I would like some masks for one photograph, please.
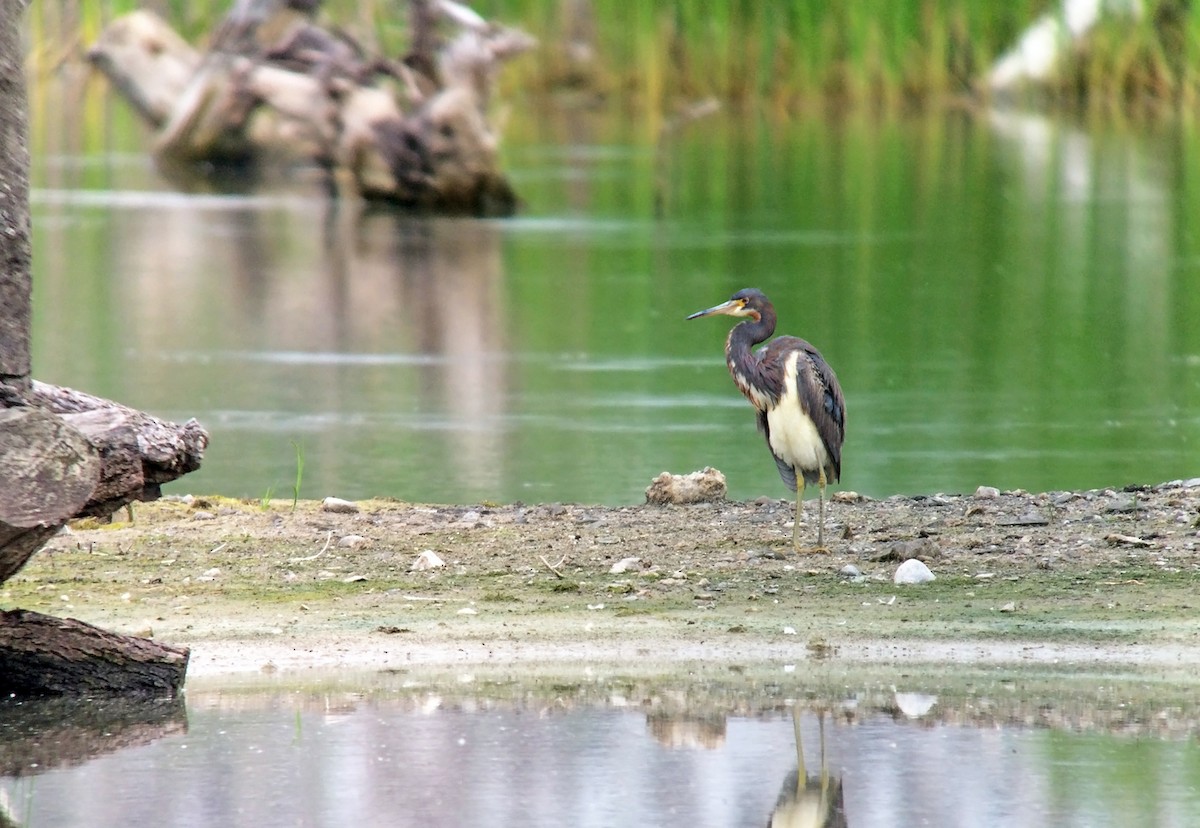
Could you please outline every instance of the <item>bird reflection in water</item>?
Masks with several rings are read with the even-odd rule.
[[[819,772],[809,776],[804,756],[801,728],[801,710],[798,705],[793,707],[792,715],[797,758],[797,770],[787,776],[782,786],[778,801],[768,823],[768,828],[846,828],[848,824],[845,812],[842,779],[830,775],[827,764],[825,746],[824,713],[818,710],[819,746]]]

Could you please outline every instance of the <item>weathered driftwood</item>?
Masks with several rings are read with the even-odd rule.
[[[0,562],[0,584],[15,574],[27,561],[66,521],[86,505],[100,478],[100,459],[97,451],[81,433],[53,414],[31,407],[0,409]]]
[[[58,415],[83,433],[100,452],[102,467],[99,485],[81,514],[101,516],[109,515],[132,500],[151,500],[160,496],[161,485],[199,468],[208,442],[208,432],[194,419],[177,424],[103,398],[71,389],[34,381],[29,398],[30,404]]]
[[[93,50],[88,56],[146,121],[156,127],[164,124],[201,62],[201,55],[153,13],[142,11],[135,11],[116,20],[104,30],[102,37],[104,47]]]
[[[0,584],[16,573],[39,547],[71,518],[89,515],[107,517],[131,501],[157,499],[163,484],[199,467],[209,437],[195,419],[179,425],[83,392],[34,381],[27,396],[19,399],[11,392],[0,403],[12,406],[0,409]]]
[[[76,429],[68,425],[62,418],[38,408],[23,406],[15,408],[0,409],[0,478],[5,484],[0,490],[0,520],[14,527],[27,528],[61,521],[80,511],[90,498],[100,478],[100,458],[93,445]]]
[[[164,21],[143,10],[118,19],[107,26],[88,56],[159,132],[154,151],[167,164],[220,161],[255,162],[277,158],[309,160],[332,170],[338,186],[369,198],[422,208],[500,213],[512,211],[516,197],[498,165],[498,135],[488,116],[496,75],[502,63],[532,47],[533,40],[519,31],[489,23],[469,9],[449,0],[410,0],[410,52],[401,61],[370,55],[346,36],[317,25],[314,15],[320,2],[237,0],[202,57],[181,41]],[[447,22],[458,30],[453,39],[443,39],[438,26]]]
[[[27,777],[81,764],[94,758],[126,748],[145,745],[165,736],[187,733],[186,709],[182,696],[159,699],[110,697],[101,699],[93,698],[85,705],[73,698],[53,697],[34,699],[26,697],[0,699],[0,731],[6,735],[0,742],[0,776],[14,778]]]
[[[0,2],[0,411],[0,584],[9,579],[74,515],[105,515],[134,500],[158,497],[160,484],[198,467],[208,436],[195,421],[179,426],[93,396],[31,381],[30,351],[32,279],[28,193],[27,115],[19,19],[26,3]],[[183,683],[188,651],[108,633],[74,622],[14,610],[0,616],[0,694],[123,694],[131,692],[173,695]]]
[[[188,649],[163,644],[147,639],[115,634],[73,619],[63,619],[24,610],[0,612],[0,694],[23,696],[59,695],[136,695],[174,697],[182,687],[189,655]]]

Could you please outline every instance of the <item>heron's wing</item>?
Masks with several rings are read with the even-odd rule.
[[[841,463],[841,451],[844,438],[845,422],[845,400],[835,373],[816,348],[805,340],[792,337],[779,337],[770,344],[774,346],[784,340],[778,347],[800,350],[802,356],[797,365],[797,392],[805,412],[813,421],[829,455],[831,468],[825,470],[830,483],[835,483],[840,479]]]
[[[845,402],[842,390],[834,372],[815,347],[809,345],[806,351],[810,370],[803,372],[801,381],[805,382],[811,390],[800,395],[804,401],[813,400],[819,403],[810,407],[809,415],[813,420],[830,456],[833,472],[831,482],[839,482],[841,467],[841,451],[844,438],[845,420]]]
[[[772,455],[775,461],[781,478],[787,487],[792,491],[797,491],[797,480],[796,473],[793,467],[782,459],[771,449]],[[771,446],[769,425],[766,411],[757,411],[758,430],[765,436],[769,450]]]

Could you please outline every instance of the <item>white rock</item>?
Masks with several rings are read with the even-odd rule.
[[[339,539],[338,544],[339,547],[348,548],[356,548],[362,545],[367,541],[362,535],[350,534]]]
[[[425,550],[418,555],[410,569],[415,571],[420,570],[426,570],[444,566],[445,562],[432,550]]]
[[[783,629],[783,634],[788,635],[797,635],[795,628],[790,626],[785,626]]]
[[[906,561],[897,568],[893,580],[897,585],[916,584],[922,584],[935,580],[935,576],[924,563],[914,558]]]
[[[839,574],[845,577],[851,578],[858,577],[862,575],[861,571],[854,564],[848,564],[839,569]]]
[[[461,615],[474,615],[478,614],[477,610],[471,607],[465,607],[458,610],[456,614]]]
[[[978,499],[994,499],[999,497],[1000,493],[999,489],[995,487],[980,485],[974,493],[974,497]]]
[[[687,504],[724,501],[728,489],[724,473],[707,466],[703,470],[683,475],[672,474],[664,471],[654,479],[645,492],[647,504]]]
[[[322,510],[327,512],[342,513],[357,513],[359,510],[358,506],[353,502],[330,496],[325,498],[322,502]]]
[[[641,559],[638,557],[627,557],[613,564],[610,570],[610,574],[620,574],[625,572],[634,566],[640,563]]]

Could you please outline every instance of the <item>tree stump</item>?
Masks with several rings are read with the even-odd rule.
[[[505,214],[514,210],[517,197],[498,167],[499,136],[488,115],[499,66],[535,45],[529,35],[487,21],[463,5],[447,0],[410,0],[410,52],[401,61],[369,54],[344,34],[319,26],[315,14],[321,3],[280,0],[235,0],[232,10],[211,37],[211,48],[202,56],[179,38],[164,20],[142,10],[110,22],[88,53],[89,59],[157,132],[155,154],[165,166],[258,163],[299,159],[329,169],[334,186],[366,198],[436,211]],[[457,35],[449,40],[440,36],[439,25],[455,27]]]

